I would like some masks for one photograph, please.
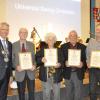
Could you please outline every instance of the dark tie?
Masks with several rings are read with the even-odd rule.
[[[26,44],[22,43],[22,52],[26,52],[25,45]]]

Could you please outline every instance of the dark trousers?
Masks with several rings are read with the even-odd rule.
[[[97,84],[100,83],[100,69],[90,69],[90,79],[89,77],[90,81],[90,100],[97,100],[97,94],[98,96],[97,91],[98,86],[100,89],[100,85]],[[99,93],[100,93],[100,92],[99,91]]]
[[[7,96],[8,90],[9,79],[10,75],[6,74],[5,74],[4,78],[1,80],[0,81],[0,100],[7,100]]]
[[[34,94],[35,80],[30,80],[26,74],[25,77],[23,81],[21,82],[17,82],[18,87],[19,99],[20,100],[25,100],[25,92],[26,84],[27,82],[28,94],[28,100],[35,100]]]

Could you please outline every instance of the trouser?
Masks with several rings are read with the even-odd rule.
[[[66,100],[83,100],[83,92],[82,94],[83,90],[83,85],[82,80],[79,80],[77,76],[77,73],[75,72],[71,72],[71,76],[69,80],[65,79],[66,93]]]
[[[11,77],[7,74],[6,73],[4,77],[1,81],[0,79],[0,100],[7,100],[8,87],[9,81],[9,77]]]
[[[18,90],[19,96],[19,100],[25,100],[25,92],[26,84],[27,82],[28,94],[28,100],[35,100],[34,94],[35,80],[30,80],[26,74],[25,77],[23,81],[21,82],[17,82]]]
[[[99,87],[99,91],[100,90],[100,69],[90,69],[89,73],[90,71],[90,79],[89,77],[90,81],[90,100],[97,100],[97,92],[96,92],[98,87]],[[99,85],[98,85],[98,84],[99,84]],[[99,93],[100,93],[100,92],[99,92]]]
[[[54,100],[60,100],[60,83],[54,83],[53,81],[53,77],[49,77],[51,78],[48,78],[47,82],[44,82],[42,81],[43,95],[43,100],[50,100],[51,96],[50,98],[51,92],[51,88],[53,91]]]

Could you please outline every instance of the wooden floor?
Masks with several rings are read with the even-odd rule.
[[[39,79],[35,79],[35,91],[38,92],[42,91],[41,82]],[[14,93],[13,91],[14,90],[9,87],[8,92],[8,96],[12,96],[16,94],[18,94],[17,92],[17,88]],[[83,84],[88,84],[89,83],[88,74],[87,72],[85,75],[85,79],[83,80]],[[61,83],[61,87],[64,87],[64,79]],[[27,89],[26,87],[26,91],[27,93]]]
[[[39,79],[36,79],[35,84],[36,84],[35,87],[35,91],[37,92],[41,92],[42,90],[41,83]],[[8,92],[8,97],[10,97],[18,95],[17,89],[14,90],[9,87]],[[88,95],[88,97],[84,97],[84,100],[90,100],[89,97]],[[7,100],[11,100],[13,99],[9,99]],[[27,93],[27,88],[26,91]],[[19,99],[14,99],[17,100]]]
[[[41,83],[39,79],[36,79],[35,82],[35,91],[38,92],[42,91]],[[10,87],[9,85],[8,92],[8,96],[12,96],[16,94],[18,94],[17,89],[15,89],[15,90],[10,88]],[[27,93],[27,89],[26,87],[26,91]],[[16,92],[13,92],[14,91]]]
[[[42,90],[41,81],[38,79],[36,79],[35,82],[35,92],[41,92]],[[18,95],[17,89],[13,90],[15,89],[11,89],[9,86],[8,93],[8,97],[15,96],[13,95]],[[88,79],[89,76],[87,72],[85,75],[85,79],[83,81],[84,86],[85,85],[89,83],[89,77]],[[84,100],[90,100],[89,97],[89,95],[88,95],[84,97]],[[64,81],[62,81],[61,84],[61,88],[64,87]],[[26,89],[26,94],[27,92],[27,87]],[[100,98],[96,99],[99,100],[100,100]],[[87,94],[88,94],[88,93],[87,92]]]
[[[41,92],[42,91],[41,82],[39,79],[36,79],[35,82],[35,92]],[[13,90],[15,89],[11,89],[9,86],[8,92],[8,96],[11,96],[9,97],[13,96],[18,95],[17,89]],[[84,100],[90,100],[89,97],[90,96],[86,96],[85,98],[84,96]],[[26,92],[27,94],[27,90],[26,88]],[[100,98],[98,99],[99,100],[100,100]],[[63,81],[62,84],[63,85]],[[63,87],[64,86],[62,86],[62,87]]]
[[[41,81],[39,79],[35,79],[35,92],[41,92],[42,90]],[[11,96],[18,95],[17,89],[13,90],[15,89],[11,89],[9,86],[8,92],[8,96]],[[85,75],[85,80],[84,78],[83,83],[84,85],[89,83],[89,81],[88,76],[89,76],[87,72]],[[86,100],[90,100],[89,97],[90,96],[87,96],[83,99]],[[61,88],[64,87],[64,81],[62,81],[61,86]],[[26,94],[27,92],[27,87],[26,89]],[[100,100],[99,98],[98,100]]]

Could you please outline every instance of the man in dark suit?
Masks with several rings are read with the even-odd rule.
[[[10,43],[7,39],[7,37],[9,33],[9,25],[7,23],[3,22],[4,23],[0,23],[0,100],[6,100],[7,99],[8,85],[11,73],[12,67],[12,46],[11,41]]]
[[[77,37],[77,32],[73,30],[73,32],[72,30],[69,34],[69,42],[64,44],[61,46],[64,58],[64,62],[65,66],[64,65],[63,73],[65,81],[66,89],[67,90],[66,95],[67,96],[66,100],[81,100],[83,99],[82,92],[82,87],[83,83],[82,83],[84,75],[84,74],[86,67],[86,56],[85,52],[86,46],[82,44],[77,42],[78,36]],[[68,65],[68,55],[69,55],[68,51],[69,49],[76,50],[81,50],[81,54],[80,54],[81,56],[80,63],[77,67],[76,65],[72,66]],[[75,60],[76,60],[76,59],[74,56]]]

